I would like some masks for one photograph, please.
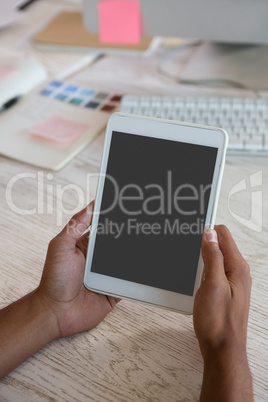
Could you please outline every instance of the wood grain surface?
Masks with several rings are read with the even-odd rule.
[[[17,402],[54,401],[198,401],[202,378],[202,361],[197,341],[193,330],[192,317],[122,300],[110,315],[95,330],[50,343],[0,382],[0,401]],[[67,184],[76,184],[84,195],[81,203],[86,201],[87,174],[98,173],[104,138],[103,132],[77,157],[59,172],[40,171],[36,168],[0,156],[0,191],[1,231],[0,253],[1,257],[0,276],[0,308],[5,306],[35,288],[40,280],[48,242],[77,209],[78,201],[76,193],[71,190],[65,191],[62,204],[56,188],[64,189]],[[250,265],[253,282],[248,332],[248,353],[250,366],[253,376],[255,401],[268,401],[268,343],[267,339],[268,299],[268,232],[268,159],[263,157],[228,156],[222,186],[217,216],[217,223],[224,223],[229,227],[242,253]],[[89,86],[121,93],[176,94],[218,94],[216,89],[211,89],[180,86],[160,76],[155,69],[163,50],[150,59],[115,57],[105,57],[92,66],[87,78]],[[52,76],[81,56],[74,53],[47,52],[34,49],[29,42],[29,37],[47,17],[59,9],[79,9],[80,1],[50,1],[40,0],[29,7],[26,16],[15,26],[0,32],[0,57],[4,57],[6,50],[31,54],[43,62]],[[261,207],[252,203],[252,190],[250,186],[250,175],[262,171],[262,183],[257,190],[262,191],[262,231],[258,233],[235,220],[234,213],[250,220],[251,209]],[[228,194],[235,184],[245,179],[248,188],[233,195],[228,208]],[[169,67],[179,70],[187,58],[185,53],[174,55]],[[29,176],[16,182],[12,190],[12,207],[6,197],[10,182],[18,174]],[[39,209],[31,215],[19,214],[14,208],[21,210]],[[224,94],[234,96],[240,94],[225,89]],[[38,178],[42,178],[44,191],[38,187]],[[88,197],[93,199],[94,191],[93,187]],[[0,135],[9,135],[0,131]]]

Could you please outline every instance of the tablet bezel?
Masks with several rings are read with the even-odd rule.
[[[96,196],[88,249],[86,263],[86,268],[84,278],[84,284],[87,289],[97,292],[144,303],[177,311],[186,314],[192,313],[195,294],[199,287],[201,282],[203,269],[203,260],[200,252],[199,260],[196,275],[193,296],[190,296],[129,281],[91,272],[91,267],[93,256],[96,237],[96,230],[99,218],[99,213],[101,205],[112,135],[114,131],[135,135],[157,138],[205,146],[209,146],[218,148],[207,212],[205,223],[205,227],[213,227],[214,223],[222,176],[224,167],[225,157],[228,140],[228,135],[223,129],[161,119],[144,117],[120,113],[115,113],[110,118],[107,127],[102,160]]]

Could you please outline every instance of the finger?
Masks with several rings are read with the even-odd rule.
[[[76,245],[83,253],[85,257],[86,257],[88,245],[89,237],[89,233],[91,232],[86,232],[88,233],[83,234],[77,241]]]
[[[224,225],[218,225],[214,227],[216,231],[218,236],[220,248],[225,258],[226,257],[227,257],[231,259],[243,258],[231,234],[227,227]]]
[[[92,201],[89,205],[79,212],[72,217],[68,223],[64,228],[61,233],[61,236],[63,236],[67,239],[75,240],[76,241],[82,236],[85,231],[90,225],[92,221],[93,211],[94,205],[94,201]]]
[[[240,277],[244,276],[246,281],[250,282],[250,272],[249,267],[247,263],[241,254],[230,232],[226,226],[222,225],[219,225],[214,228],[216,229],[219,241],[219,245],[223,255],[225,264],[225,271],[227,276],[229,277],[229,274],[233,276]]]
[[[121,300],[122,299],[111,296],[108,295],[106,296],[112,308],[114,308],[117,303],[121,301]]]
[[[217,232],[212,229],[207,229],[204,233],[202,239],[202,255],[204,263],[205,269],[205,277],[206,281],[208,280],[221,281],[225,278],[224,264],[223,255],[221,251],[218,243]]]

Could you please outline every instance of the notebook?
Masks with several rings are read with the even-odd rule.
[[[47,80],[47,74],[45,69],[41,63],[38,60],[30,58],[26,58],[23,56],[11,57],[13,56],[3,54],[0,61],[0,108],[8,101],[15,97],[21,97],[28,93],[39,85]]]
[[[0,114],[1,133],[0,138],[0,154],[42,168],[56,170],[60,169],[76,155],[105,127],[109,117],[117,109],[122,95],[83,86],[72,82],[51,81],[25,97],[10,109]]]

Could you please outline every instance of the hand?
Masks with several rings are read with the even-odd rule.
[[[253,400],[251,378],[248,366],[246,350],[247,327],[250,302],[251,280],[249,267],[239,251],[228,229],[221,225],[212,230],[205,231],[202,241],[202,253],[205,269],[205,277],[195,297],[193,321],[196,334],[204,361],[204,376],[201,400],[211,400],[224,401],[228,400],[243,401]]]
[[[248,265],[240,253],[228,229],[224,226],[217,226],[215,231],[210,230],[205,232],[202,241],[202,256],[204,261],[205,271],[205,279],[202,283],[196,295],[194,307],[194,325],[197,337],[199,341],[201,350],[203,357],[212,348],[218,348],[232,344],[236,347],[245,349],[246,345],[248,313],[250,301],[251,279]]]
[[[83,278],[85,266],[85,258],[88,241],[88,234],[83,234],[90,225],[92,219],[93,201],[89,206],[74,216],[60,234],[50,242],[42,277],[38,288],[0,311],[0,379],[6,375],[41,348],[52,340],[61,337],[88,330],[96,326],[113,308],[119,299],[94,293],[85,289],[83,285]]]
[[[91,292],[84,287],[83,280],[89,233],[83,234],[90,225],[92,220],[92,214],[94,202],[91,202],[86,208],[74,216],[62,231],[49,244],[46,260],[40,284],[35,294],[50,308],[56,318],[57,326],[56,337],[63,337],[91,329],[98,325],[113,308],[120,299]]]

